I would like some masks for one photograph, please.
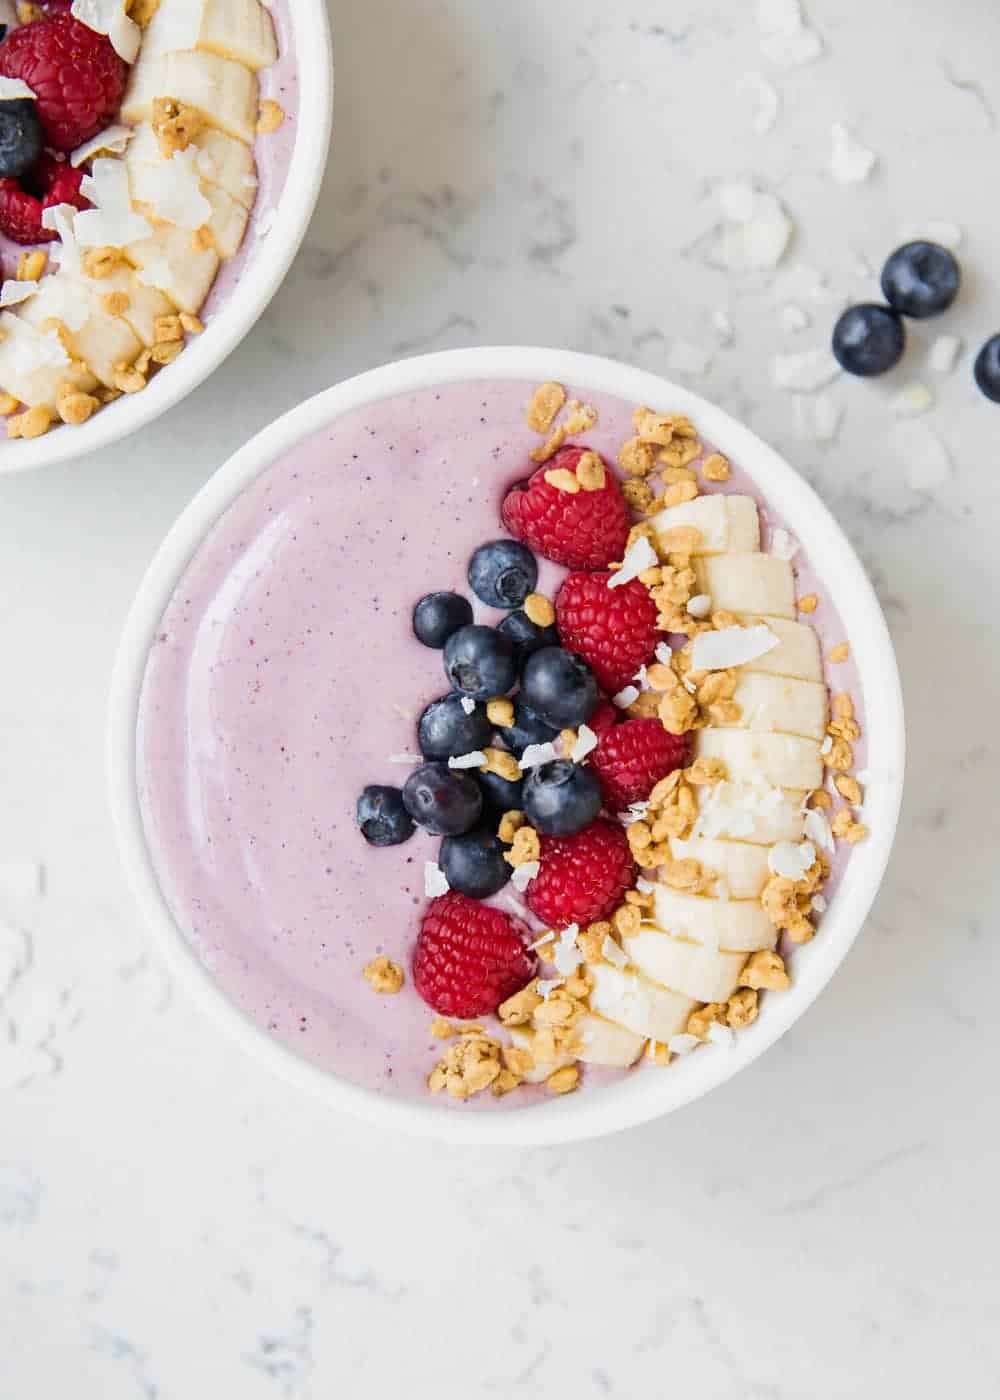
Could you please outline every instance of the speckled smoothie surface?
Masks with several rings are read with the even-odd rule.
[[[528,454],[539,440],[523,423],[531,383],[469,382],[387,398],[345,415],[293,448],[243,492],[197,549],[167,608],[146,668],[137,736],[138,774],[144,823],[162,891],[183,933],[229,997],[268,1032],[320,1066],[370,1088],[405,1096],[426,1096],[425,1079],[442,1048],[428,1033],[433,1014],[408,982],[399,996],[375,996],[360,973],[381,952],[407,967],[424,906],[423,862],[436,857],[438,841],[419,832],[402,847],[370,849],[355,828],[354,803],[368,782],[401,784],[411,769],[391,763],[391,756],[416,749],[415,722],[425,704],[447,691],[440,653],[421,646],[411,634],[411,610],[418,597],[435,589],[467,590],[466,564],[476,545],[502,535],[498,508],[507,487],[533,469]],[[631,428],[632,403],[570,389],[597,407],[601,420],[585,441],[612,461]],[[817,591],[822,601],[812,619],[826,648],[846,635],[833,607],[800,551],[795,560],[799,593]],[[735,462],[733,478],[719,489],[753,494],[761,505],[764,534],[783,522]],[[462,1107],[517,1108],[530,1098],[520,1091],[498,1101],[486,1094]],[[837,667],[834,688],[851,690],[860,713],[858,679],[850,663]],[[553,594],[563,571],[543,564],[539,587]],[[500,617],[478,606],[478,621]],[[630,1072],[669,1073],[651,1065]],[[586,1074],[591,1089],[606,1077]],[[827,891],[840,875],[841,855]]]

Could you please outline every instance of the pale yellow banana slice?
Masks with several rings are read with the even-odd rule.
[[[231,259],[241,247],[249,219],[249,211],[245,206],[232,198],[219,186],[203,184],[203,191],[211,207],[211,214],[207,223],[221,259]]]
[[[659,536],[678,526],[692,526],[700,532],[701,539],[691,552],[697,556],[760,551],[760,532],[757,505],[751,497],[716,494],[700,496],[691,501],[668,507],[650,521]]]
[[[710,871],[717,875],[723,888],[733,900],[753,900],[758,898],[772,874],[768,865],[769,845],[757,845],[742,841],[694,836],[686,840],[670,838],[671,852],[675,860],[692,859],[698,861],[704,871]],[[787,839],[799,841],[805,837],[801,823]]]
[[[658,930],[645,929],[627,940],[627,951],[633,966],[652,980],[698,1001],[709,1002],[727,1001],[737,987],[749,954],[708,948],[700,944],[675,938]]]
[[[721,759],[725,763],[729,779],[737,783],[757,784],[801,790],[812,790],[822,785],[823,767],[819,744],[811,739],[789,735],[761,733],[735,729],[709,728],[697,732],[695,744],[697,754]]]
[[[98,385],[95,376],[85,367],[74,367],[69,363],[54,332],[47,335],[9,311],[0,312],[0,383],[5,391],[29,407],[55,408],[59,385],[66,380],[79,389],[88,392]]]
[[[821,683],[762,673],[743,673],[740,667],[733,699],[740,709],[739,717],[729,724],[721,719],[712,722],[719,727],[736,727],[761,732],[774,732],[801,736],[821,742],[825,734],[828,720],[828,695],[826,686]]]
[[[124,251],[126,256],[135,267],[143,269],[154,285],[166,295],[178,308],[191,314],[197,314],[210,290],[219,266],[219,257],[214,248],[196,248],[190,231],[170,226],[157,227],[151,237],[130,244]]]
[[[694,835],[768,846],[778,841],[801,841],[804,837],[804,816],[805,790],[785,790],[764,782],[748,783],[722,782],[695,788],[699,812]]]
[[[152,119],[154,99],[161,97],[170,97],[197,110],[208,124],[251,146],[255,140],[258,109],[258,84],[255,74],[243,65],[207,52],[179,51],[167,53],[135,66],[126,92],[121,113],[122,119],[133,126]]]
[[[63,270],[58,275],[43,280],[39,285],[39,293],[21,305],[21,316],[27,322],[40,328],[51,317],[58,316],[67,298],[87,309],[87,319],[78,327],[67,328],[66,333],[72,356],[86,364],[91,373],[106,387],[115,387],[116,366],[131,364],[142,351],[142,343],[127,322],[107,312],[92,289],[94,284],[90,280],[78,279]]]
[[[236,61],[256,71],[273,63],[278,55],[271,16],[258,0],[162,0],[144,33],[142,51],[143,61],[177,50],[199,49]]]
[[[742,900],[709,898],[675,890],[662,884],[657,885],[654,896],[654,923],[664,933],[701,945],[733,952],[749,952],[774,948],[778,934],[757,899]],[[631,938],[626,949],[631,957]]]
[[[155,323],[157,318],[175,314],[174,304],[161,292],[138,281],[135,271],[127,264],[118,267],[109,276],[99,279],[91,279],[84,276],[84,280],[99,298],[118,292],[128,297],[128,306],[119,314],[145,346],[151,346],[156,340]]]
[[[665,1042],[684,1029],[689,1015],[696,1005],[695,1000],[653,982],[637,973],[619,970],[610,964],[591,964],[589,971],[593,979],[590,1001],[591,1008],[600,1015],[625,1027],[640,1037]]]
[[[712,611],[724,610],[740,614],[751,613],[795,620],[794,576],[789,561],[773,555],[758,553],[731,553],[723,555],[698,558],[694,562],[699,592],[712,598]]]
[[[203,188],[207,185],[216,185],[249,210],[254,205],[258,183],[253,150],[240,141],[215,128],[203,128],[193,139],[192,144],[197,152],[196,164]],[[135,173],[143,166],[159,166],[166,160],[151,124],[144,122],[138,126],[123,158],[129,171],[133,192],[136,185]]]
[[[823,681],[822,661],[818,639],[812,627],[806,624],[775,617],[744,616],[742,620],[746,626],[763,621],[778,639],[779,644],[766,653],[743,665],[743,671],[786,676],[805,681]]]

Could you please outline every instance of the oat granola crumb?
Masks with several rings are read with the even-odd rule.
[[[181,312],[179,316],[182,328],[186,334],[193,335],[198,335],[204,332],[204,325],[200,318],[187,312]]]
[[[533,981],[524,988],[499,1005],[497,1015],[502,1024],[507,1027],[515,1027],[527,1024],[531,1019],[535,1011],[542,1003],[542,998],[537,991],[537,981]]]
[[[555,609],[550,599],[539,593],[531,593],[524,599],[523,610],[530,621],[536,625],[543,628],[551,626],[555,621]]]
[[[845,662],[849,658],[850,652],[849,644],[846,642],[842,642],[833,646],[828,653],[829,660],[833,663],[840,663]]]
[[[363,969],[363,976],[375,992],[381,995],[394,995],[400,991],[404,982],[404,975],[402,967],[384,955],[380,955],[370,961]]]
[[[100,406],[99,400],[92,395],[79,391],[71,381],[61,381],[57,388],[56,401],[58,415],[63,423],[75,425],[79,425],[87,421]]]
[[[486,773],[494,773],[508,781],[513,782],[519,781],[522,776],[521,769],[514,755],[505,750],[489,747],[483,751],[486,757],[486,762],[480,771]]]
[[[135,365],[130,365],[122,362],[114,366],[113,378],[114,382],[114,387],[124,394],[132,394],[140,391],[146,387],[146,379],[144,373]]]
[[[567,468],[556,468],[545,472],[544,481],[557,490],[569,494],[578,494],[582,488],[577,476]]]
[[[562,385],[553,381],[549,381],[536,388],[526,412],[526,421],[529,428],[540,435],[547,434],[566,401],[566,391]]]
[[[514,834],[510,852],[505,853],[504,858],[507,863],[516,868],[522,865],[537,862],[540,858],[540,841],[538,833],[534,828],[528,825],[521,825]]]
[[[546,1086],[548,1090],[557,1095],[562,1095],[572,1092],[578,1087],[580,1080],[580,1072],[576,1065],[567,1065],[556,1071],[546,1079]]]
[[[708,1003],[690,1014],[686,1026],[686,1033],[704,1041],[708,1035],[709,1026],[714,1023],[724,1023],[728,1011],[726,1003]]]
[[[438,1016],[432,1022],[430,1026],[430,1033],[433,1038],[443,1040],[447,1040],[457,1033],[455,1029],[449,1021],[443,1017]]]
[[[817,789],[812,792],[809,799],[809,805],[816,809],[831,809],[833,805],[833,800],[830,794],[823,789]]]
[[[275,100],[268,98],[261,102],[256,127],[257,134],[270,134],[276,132],[281,126],[285,119],[284,109]]]
[[[565,424],[555,426],[549,436],[544,443],[532,449],[529,454],[532,460],[540,464],[550,460],[561,447],[565,441],[567,434]]]
[[[762,950],[752,954],[746,963],[740,978],[740,986],[752,989],[785,990],[790,986],[791,982],[781,955],[774,951]]]
[[[18,281],[38,281],[43,276],[47,260],[47,253],[43,250],[34,250],[24,252],[19,256],[16,275]]]
[[[83,270],[88,277],[97,280],[101,280],[111,275],[122,264],[123,256],[119,249],[108,246],[89,248],[83,252],[82,263]]]
[[[153,363],[161,366],[171,363],[178,358],[185,348],[184,339],[161,342],[150,348],[150,357]]]
[[[639,933],[642,921],[642,913],[639,907],[629,903],[625,903],[616,909],[612,917],[612,924],[617,934],[623,938],[632,937]]]
[[[501,1057],[506,1068],[517,1075],[523,1076],[534,1068],[534,1060],[530,1052],[526,1048],[509,1045],[502,1048]]]
[[[463,1028],[458,1040],[450,1045],[428,1077],[427,1084],[432,1093],[446,1091],[452,1098],[465,1099],[490,1087],[503,1075],[501,1093],[517,1086],[510,1081],[511,1071],[503,1069],[500,1058],[501,1044],[478,1028]]]
[[[834,785],[842,797],[853,806],[859,806],[863,800],[863,794],[859,783],[853,776],[839,773],[834,777]]]
[[[653,471],[655,463],[655,455],[651,446],[638,437],[633,437],[623,443],[618,454],[618,463],[627,477],[642,479],[649,476]]]
[[[853,749],[847,740],[838,737],[834,739],[829,749],[822,755],[824,763],[829,768],[843,773],[853,767],[854,759]]]
[[[715,481],[727,481],[731,475],[730,462],[720,453],[711,453],[702,464],[702,474],[706,480]]]
[[[153,99],[151,123],[162,154],[169,159],[175,152],[186,150],[203,128],[203,118],[196,108],[182,105],[177,98],[170,97],[158,97]]]
[[[606,484],[606,474],[603,462],[596,452],[588,451],[582,454],[576,465],[576,477],[584,491],[597,491],[603,489]]]
[[[797,601],[797,607],[799,612],[806,614],[810,614],[815,612],[818,606],[819,598],[814,592],[801,596]]]
[[[661,498],[662,508],[667,508],[694,500],[698,495],[697,482],[683,480],[667,486]]]
[[[46,406],[37,405],[18,415],[7,418],[7,434],[9,439],[33,439],[42,436],[51,428],[53,420],[51,412]]]
[[[16,411],[19,405],[19,400],[12,395],[8,393],[0,391],[0,417],[7,418]]]
[[[567,417],[564,424],[565,435],[571,437],[584,432],[588,432],[598,423],[598,412],[592,405],[573,399],[567,403]]]
[[[514,716],[514,707],[512,702],[504,697],[495,697],[487,702],[486,711],[490,723],[501,728],[506,728],[513,724]]]
[[[650,486],[645,480],[637,479],[623,481],[621,488],[622,494],[629,508],[637,513],[649,513],[654,504],[659,510],[659,504]]]
[[[835,837],[842,840],[851,845],[856,844],[868,836],[868,829],[862,824],[856,822],[849,808],[843,806],[836,813],[831,822],[831,829]]]
[[[745,1027],[751,1024],[756,1020],[759,1008],[758,1003],[759,999],[757,990],[749,988],[742,988],[733,994],[727,1002],[726,1023],[730,1028],[736,1029]]]
[[[525,825],[526,819],[524,812],[517,809],[513,809],[503,814],[498,827],[498,837],[503,844],[512,844],[517,831]]]

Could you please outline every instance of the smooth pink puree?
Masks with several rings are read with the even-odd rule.
[[[440,654],[418,644],[411,632],[411,607],[425,592],[448,588],[468,594],[466,564],[476,545],[502,535],[498,507],[507,486],[530,471],[529,451],[539,440],[522,421],[533,384],[477,381],[393,397],[352,412],[304,441],[261,475],[233,504],[198,549],[166,610],[146,671],[137,736],[140,797],[148,839],[162,889],[181,930],[231,999],[269,1032],[320,1066],[372,1089],[425,1097],[425,1077],[442,1049],[428,1034],[433,1014],[408,983],[397,997],[377,997],[362,978],[362,967],[381,952],[406,966],[424,907],[423,862],[436,857],[438,841],[419,832],[402,847],[370,849],[354,826],[354,802],[366,783],[402,784],[410,769],[390,763],[390,755],[416,750],[415,722],[425,704],[447,691]],[[599,409],[600,421],[586,441],[612,461],[631,428],[632,403],[575,390]],[[828,644],[846,635],[829,602],[812,619]],[[800,555],[796,559],[800,591],[824,592]],[[737,470],[725,489],[758,495],[750,479]],[[476,1103],[516,1107],[526,1102],[520,1091],[498,1102],[485,1094]],[[838,666],[835,688],[858,690],[854,674]],[[540,585],[552,593],[561,571],[546,565]]]

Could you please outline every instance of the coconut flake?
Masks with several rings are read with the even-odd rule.
[[[535,985],[535,989],[542,998],[543,1001],[547,1001],[552,992],[563,986],[565,982],[565,978],[552,978],[550,979],[537,979]]]
[[[915,382],[905,386],[890,399],[890,411],[894,417],[903,419],[917,417],[928,411],[934,405],[934,394],[925,384]]]
[[[608,578],[608,588],[614,588],[622,586],[647,570],[658,566],[659,559],[646,536],[641,536],[627,549],[620,569]]]
[[[712,359],[712,352],[686,341],[680,340],[673,342],[667,356],[667,367],[671,372],[698,377],[705,375],[711,367]]]
[[[85,176],[81,184],[81,194],[92,202],[95,208],[77,213],[73,226],[76,239],[80,247],[121,247],[152,234],[151,224],[132,207],[128,173],[124,162],[113,158],[100,158],[94,161],[91,175]]]
[[[754,109],[751,124],[754,134],[763,136],[770,133],[776,123],[780,109],[780,99],[778,91],[772,83],[760,73],[755,72],[747,75],[743,84],[744,89],[749,92],[754,104]]]
[[[422,755],[406,751],[402,751],[389,756],[388,762],[394,765],[414,765],[421,764],[425,761]]]
[[[681,1056],[688,1054],[700,1044],[699,1038],[684,1032],[671,1037],[667,1044],[669,1051],[674,1054]]]
[[[466,715],[470,715],[474,713],[476,706],[476,702],[469,697],[463,696],[460,701],[460,706]]]
[[[794,68],[812,61],[822,55],[823,47],[820,36],[806,25],[799,0],[757,0],[757,22],[760,35],[760,49],[766,59],[781,68]]]
[[[525,771],[554,761],[559,757],[554,743],[550,742],[527,745],[519,760],[520,768]]]
[[[200,228],[212,218],[212,206],[201,190],[200,175],[196,166],[197,150],[193,146],[174,152],[170,159],[156,164],[143,164],[133,168],[131,192],[134,198],[144,204],[148,204],[157,219],[193,231]]]
[[[579,726],[576,740],[571,748],[569,756],[574,763],[581,763],[598,745],[598,735],[585,723]]]
[[[673,651],[668,642],[659,642],[655,649],[655,654],[657,661],[664,665],[668,666],[672,664],[673,656]]]
[[[627,954],[616,940],[607,934],[602,941],[601,952],[606,961],[621,971],[628,966],[629,959]]]
[[[697,619],[702,619],[708,616],[712,608],[712,601],[710,596],[706,594],[698,594],[690,598],[686,604],[686,610],[689,615]]]
[[[143,285],[162,290],[168,289],[173,285],[174,273],[168,261],[162,257],[149,260],[144,267],[136,270],[136,277]]]
[[[936,338],[931,347],[928,360],[931,370],[941,375],[950,374],[954,369],[962,349],[963,342],[960,337],[949,335],[943,335]]]
[[[904,420],[894,426],[890,434],[890,443],[895,453],[904,466],[907,485],[915,491],[931,491],[946,484],[952,477],[952,462],[946,446],[928,425],[919,420]]]
[[[870,176],[877,162],[876,154],[856,140],[846,126],[840,123],[834,123],[831,131],[832,141],[830,169],[835,182],[846,185],[863,182]]]
[[[834,841],[830,825],[821,810],[809,808],[804,814],[804,829],[806,837],[816,846],[832,852],[834,848]]]
[[[38,292],[39,285],[37,281],[23,281],[15,279],[7,279],[0,288],[0,309],[23,303]]]
[[[735,329],[732,319],[724,309],[716,309],[711,314],[710,320],[713,329],[721,345],[730,346],[735,338]]]
[[[118,55],[128,64],[134,64],[140,50],[142,35],[140,28],[126,14],[124,0],[73,0],[70,11],[73,17],[97,33],[107,36]]]
[[[649,894],[654,893],[657,888],[656,883],[650,881],[644,877],[640,876],[636,882],[636,888],[640,893]]]
[[[811,907],[813,911],[820,914],[825,913],[829,905],[827,900],[822,894],[815,894],[811,900]]]
[[[462,755],[448,757],[448,767],[454,770],[477,769],[484,767],[487,762],[487,755],[482,751],[471,751]]]
[[[721,185],[715,194],[725,219],[711,249],[710,260],[726,269],[734,272],[771,269],[777,266],[785,252],[793,231],[793,224],[782,204],[773,194],[757,189],[749,179]]]
[[[552,943],[554,936],[551,930],[547,930],[541,936],[529,945],[529,951],[539,951]]]
[[[793,400],[796,435],[803,440],[818,443],[826,443],[835,440],[842,420],[843,412],[842,405],[828,393],[819,393],[811,395],[796,395]]]
[[[708,1028],[707,1037],[711,1043],[732,1048],[735,1043],[735,1037],[732,1029],[718,1022],[711,1022]]]
[[[873,776],[871,770],[866,768],[864,769],[857,770],[856,777],[859,783],[866,785],[872,781]]]
[[[444,873],[436,862],[426,861],[424,865],[424,891],[426,896],[431,898],[443,895],[449,891],[450,887]]]
[[[779,645],[779,639],[766,624],[761,623],[748,627],[736,627],[726,628],[721,631],[701,632],[693,640],[691,647],[691,669],[696,672],[708,670],[723,670],[755,660],[769,652]]]
[[[576,945],[576,939],[580,928],[574,923],[559,932],[556,945],[550,959],[560,973],[566,976],[571,976],[577,969],[583,961],[582,955]]]
[[[771,847],[768,854],[768,866],[772,874],[798,882],[804,878],[807,872],[815,862],[815,849],[810,841],[799,844],[789,841],[779,841]]]
[[[841,374],[841,369],[828,346],[821,346],[806,352],[776,355],[772,361],[773,378],[779,388],[801,393],[815,392],[830,383]]]
[[[797,333],[811,326],[812,318],[798,303],[790,302],[782,307],[779,317],[781,327],[785,332]]]
[[[36,93],[22,80],[18,78],[12,78],[0,75],[0,101],[31,99],[36,99]]]
[[[540,868],[540,862],[526,862],[514,868],[510,881],[519,892],[524,893],[529,883],[538,875]]]
[[[820,752],[821,756],[825,756],[832,751],[833,741],[832,736],[827,734],[824,738],[820,746]]]
[[[635,685],[630,685],[625,687],[612,697],[612,703],[617,707],[621,709],[626,709],[636,701],[641,693]]]
[[[530,911],[524,903],[508,892],[503,895],[503,899],[508,908],[517,916],[523,920],[527,920],[531,918]]]
[[[109,127],[75,149],[70,155],[69,160],[72,167],[79,167],[99,152],[112,153],[118,155],[123,154],[134,134],[134,129],[126,125],[115,124]]]
[[[771,532],[769,552],[776,557],[789,561],[794,558],[800,548],[799,542],[793,538],[787,530],[779,527]]]

